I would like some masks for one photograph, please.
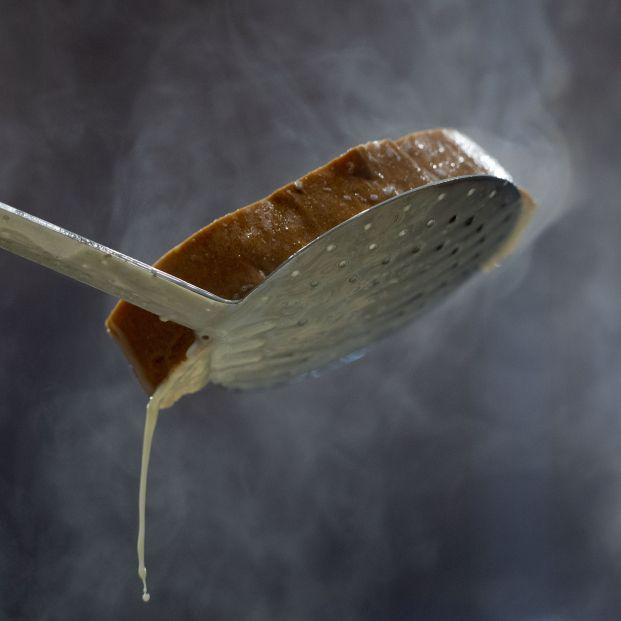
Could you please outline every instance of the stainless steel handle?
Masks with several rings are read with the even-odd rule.
[[[215,317],[236,303],[221,298],[182,280],[128,256],[0,202],[0,247],[116,297],[122,298],[159,316],[164,320],[170,320],[198,331],[203,330]]]

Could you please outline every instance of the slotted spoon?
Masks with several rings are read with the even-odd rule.
[[[393,197],[360,213],[328,231],[294,254],[242,300],[225,300],[155,268],[16,209],[0,203],[0,247],[157,314],[162,318],[187,326],[200,335],[209,335],[209,346],[203,360],[210,381],[235,388],[253,388],[283,382],[348,355],[407,322],[448,295],[494,257],[515,228],[523,208],[523,196],[510,180],[487,175],[473,175],[430,184]]]

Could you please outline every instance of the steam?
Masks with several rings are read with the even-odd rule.
[[[604,161],[571,123],[588,126],[581,107],[572,108],[578,77],[572,27],[585,21],[580,4],[431,1],[282,3],[149,3],[148,7],[51,3],[30,16],[20,7],[0,22],[0,66],[18,105],[0,99],[0,136],[7,146],[0,156],[1,199],[148,261],[213,219],[265,195],[357,143],[437,126],[456,126],[486,147],[542,205],[523,252],[490,275],[480,277],[418,323],[379,344],[360,361],[311,380],[264,392],[236,393],[213,387],[186,399],[160,419],[151,461],[147,548],[151,602],[145,609],[135,571],[139,455],[145,398],[101,326],[111,300],[0,254],[3,283],[0,382],[7,399],[0,406],[7,447],[0,471],[0,612],[8,619],[192,618],[265,620],[456,619],[541,621],[608,618],[619,610],[619,493],[618,377],[621,370],[618,296],[619,243],[599,244],[619,222],[612,179],[598,177],[599,218],[561,219],[571,205],[590,194],[589,180],[574,164],[581,149],[594,157],[591,173]],[[612,25],[614,8],[591,17]]]

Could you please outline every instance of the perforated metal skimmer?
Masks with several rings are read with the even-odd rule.
[[[412,319],[450,294],[491,258],[512,233],[520,214],[522,197],[518,189],[509,181],[488,176],[472,176],[433,184],[400,195],[360,213],[316,239],[289,259],[245,298],[219,326],[222,336],[214,339],[210,365],[210,381],[230,386],[248,388],[281,382],[325,365],[361,348]]]
[[[435,183],[401,194],[360,213],[322,235],[291,257],[241,301],[225,300],[114,251],[7,207],[0,221],[0,246],[43,264],[191,328],[210,339],[190,357],[188,375],[195,375],[194,387],[209,381],[232,387],[253,388],[283,382],[346,356],[412,319],[442,300],[490,260],[513,232],[523,209],[521,193],[509,180],[477,174]],[[45,225],[55,233],[54,251],[45,237],[52,233],[35,229]]]

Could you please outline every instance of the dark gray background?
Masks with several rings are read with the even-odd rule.
[[[620,7],[619,1],[483,2],[436,1],[266,2],[6,2],[0,3],[0,200],[149,261],[201,225],[268,192],[359,142],[445,124],[466,130],[492,150],[543,205],[527,248],[490,276],[480,278],[441,308],[373,349],[363,360],[301,383],[262,392],[236,393],[211,386],[162,415],[153,454],[150,484],[147,552],[152,602],[142,604],[135,555],[138,471],[145,396],[102,325],[113,299],[0,251],[0,618],[45,620],[122,619],[571,621],[619,619],[621,604],[621,214],[619,207]]]

